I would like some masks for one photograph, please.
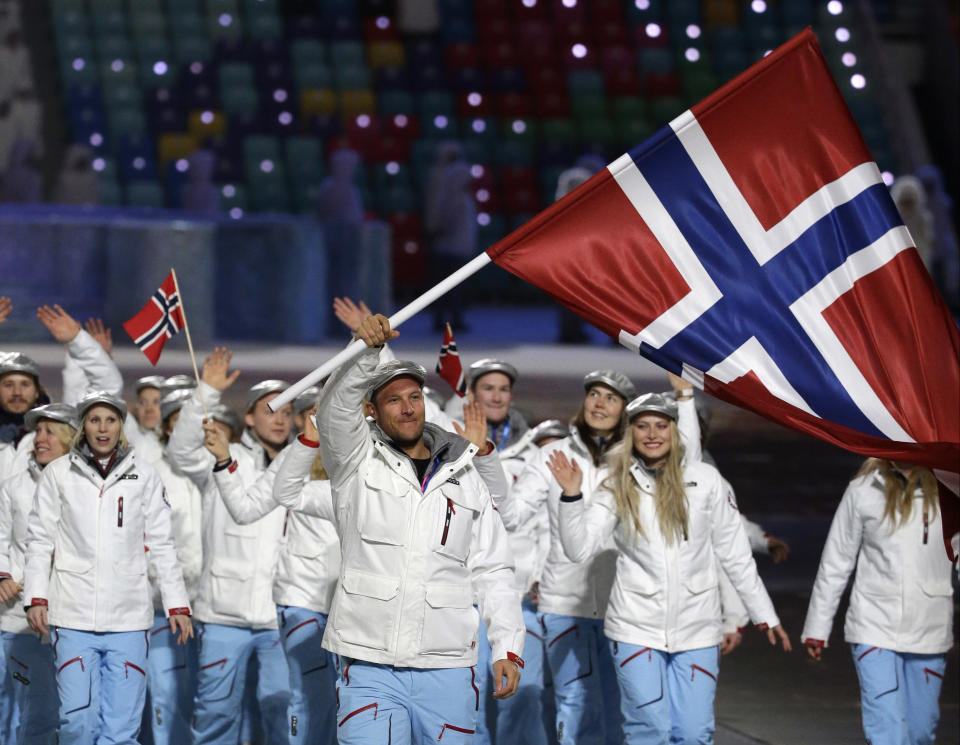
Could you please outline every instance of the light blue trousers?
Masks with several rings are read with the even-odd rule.
[[[338,709],[337,737],[339,745],[425,745],[439,742],[443,745],[463,745],[473,742],[480,696],[474,667],[431,669],[397,668],[336,656]]]
[[[13,738],[18,726],[19,712],[14,684],[12,675],[13,671],[8,663],[8,659],[5,654],[0,660],[0,743],[13,742]]]
[[[541,626],[545,631],[546,655],[554,685],[556,708],[556,737],[560,745],[619,745],[622,741],[617,681],[606,642],[602,632],[602,620],[543,613],[539,615]]]
[[[58,693],[60,698],[59,741],[62,745],[87,745],[98,741],[118,745],[135,745],[140,732],[146,689],[146,674],[148,647],[148,631],[114,632],[91,632],[55,627],[51,630]]]
[[[625,742],[629,745],[668,745],[711,745],[714,733],[714,701],[719,670],[719,646],[670,653],[620,642],[608,641],[616,668],[624,724]]]
[[[336,674],[332,655],[320,646],[327,621],[326,615],[302,607],[278,606],[279,633],[289,667],[289,686],[291,694],[288,732],[291,745],[333,745],[336,741]]]
[[[2,635],[8,675],[13,692],[15,705],[19,713],[19,720],[14,725],[14,731],[5,739],[0,740],[18,745],[54,745],[56,741],[56,731],[59,718],[59,702],[52,648],[50,644],[41,644],[39,636],[30,633],[18,634],[4,631]]]
[[[495,700],[496,714],[496,743],[506,745],[515,742],[531,745],[554,745],[556,712],[552,688],[545,685],[550,674],[545,662],[544,629],[537,616],[534,605],[525,599],[523,606],[523,617],[527,632],[524,644],[523,656],[525,663],[517,693],[508,699]]]
[[[196,685],[197,665],[197,652],[196,639],[192,639],[183,645],[178,645],[175,635],[171,633],[169,621],[163,612],[157,612],[150,633],[150,649],[147,661],[147,683],[150,695],[150,724],[154,745],[176,745],[189,742],[190,722]]]
[[[946,654],[907,654],[861,644],[852,644],[851,648],[860,684],[861,694],[862,722],[865,735],[872,745],[930,745],[934,743],[939,714],[939,697],[946,666]]]
[[[191,731],[193,745],[236,745],[240,737],[242,705],[248,664],[254,656],[258,663],[257,696],[265,734],[269,745],[288,745],[289,671],[277,630],[266,629],[258,630],[207,623],[198,623],[199,641],[197,689]]]

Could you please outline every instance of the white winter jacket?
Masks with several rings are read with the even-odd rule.
[[[88,453],[75,450],[45,466],[38,483],[33,508],[28,518],[24,596],[25,605],[47,605],[50,625],[80,630],[102,632],[144,630],[153,626],[154,611],[147,574],[148,559],[160,580],[164,606],[169,614],[190,608],[172,537],[169,507],[159,475],[150,465],[138,462],[133,451],[122,452],[105,479],[90,461]]]
[[[191,605],[195,604],[202,568],[202,556],[201,495],[194,483],[184,475],[174,470],[165,454],[160,460],[152,464],[160,476],[171,508],[171,522],[173,538]],[[159,587],[156,577],[151,576],[155,607],[161,610]]]
[[[846,642],[865,644],[905,653],[938,654],[946,652],[952,645],[953,591],[951,581],[951,563],[944,551],[940,511],[925,516],[920,492],[914,498],[910,519],[894,530],[889,519],[884,520],[885,496],[882,476],[875,472],[856,479],[847,487],[833,520],[822,555],[802,634],[802,639],[828,642],[836,610],[851,573],[857,565],[844,631]]]
[[[275,604],[305,608],[324,614],[328,614],[340,569],[340,545],[333,519],[332,502],[329,481],[309,480],[309,470],[317,449],[299,445],[308,451],[309,457],[305,469],[299,468],[292,501],[299,510],[286,513],[285,538],[280,549],[273,595]],[[240,524],[250,524],[277,509],[280,503],[273,494],[280,469],[289,470],[286,464],[297,443],[293,443],[280,452],[271,464],[249,488],[245,489],[238,473],[225,469],[216,472],[215,477],[220,495],[234,520]],[[309,514],[319,503],[325,514],[323,518]]]
[[[140,456],[141,459],[154,465],[160,461],[164,454],[164,449],[160,442],[159,437],[156,431],[143,429],[129,410],[124,423],[124,431],[130,444]]]
[[[431,424],[425,425],[424,438],[434,458],[433,474],[422,489],[412,461],[365,422],[361,408],[366,385],[378,361],[377,350],[371,348],[333,374],[322,391],[317,418],[323,462],[330,476],[335,514],[342,547],[341,573],[323,642],[324,648],[339,654],[398,667],[433,668],[467,667],[476,664],[478,620],[472,601],[475,588],[495,661],[521,655],[525,632],[506,535],[486,487],[472,463],[476,446]]]
[[[167,450],[172,466],[193,481],[201,493],[203,562],[194,614],[200,621],[236,627],[277,629],[276,609],[273,599],[273,584],[283,531],[285,510],[278,507],[254,523],[242,525],[233,520],[219,494],[214,477],[214,458],[203,446],[201,394],[209,408],[220,403],[220,392],[202,382],[200,386],[185,403],[168,442]],[[250,444],[233,443],[229,446],[234,468],[245,488],[249,488],[266,466],[263,450]]]
[[[12,579],[22,585],[24,577],[24,553],[29,515],[33,506],[36,487],[43,468],[31,457],[26,468],[0,484],[0,579]],[[15,633],[31,633],[27,622],[23,598],[19,596],[0,606],[0,630]]]
[[[645,537],[637,537],[618,519],[613,493],[602,487],[595,492],[591,504],[582,499],[560,502],[560,536],[564,551],[571,559],[583,561],[603,548],[613,536],[619,551],[616,575],[604,624],[605,635],[613,640],[670,652],[714,646],[722,641],[718,561],[744,602],[755,624],[773,627],[780,623],[759,576],[735,502],[727,497],[717,470],[702,462],[688,464],[682,469],[688,503],[687,535],[683,541],[668,543],[660,531],[653,498],[655,482],[651,474],[636,461],[630,470],[640,493],[639,510]]]

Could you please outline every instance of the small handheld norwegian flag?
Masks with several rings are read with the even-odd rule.
[[[175,276],[172,269],[157,291],[137,314],[122,325],[124,329],[153,365],[157,365],[164,343],[185,326],[185,322]]]
[[[447,322],[443,341],[439,355],[436,371],[454,390],[460,398],[465,396],[467,386],[456,344],[450,324]]]

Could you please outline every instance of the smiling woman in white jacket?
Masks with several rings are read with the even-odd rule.
[[[159,579],[172,630],[183,642],[192,635],[187,596],[171,535],[170,512],[158,474],[150,466],[137,462],[124,439],[122,425],[127,408],[122,399],[108,392],[92,392],[77,402],[80,424],[69,454],[50,463],[41,474],[28,524],[24,597],[28,599],[28,621],[35,632],[51,633],[60,703],[60,742],[93,743],[99,738],[120,745],[133,745],[138,735],[145,697],[148,636],[154,614],[146,563],[149,559]]]
[[[583,561],[604,548],[612,536],[618,549],[617,569],[603,628],[615,660],[627,744],[711,743],[714,726],[713,704],[719,667],[719,644],[722,638],[717,562],[722,567],[746,605],[752,620],[788,650],[791,646],[759,577],[736,505],[726,495],[719,472],[702,462],[684,464],[677,425],[677,403],[653,393],[637,397],[626,407],[629,426],[621,442],[609,453],[609,469],[589,505],[581,496],[583,475],[578,463],[557,450],[548,464],[563,491],[559,508],[560,537],[564,551],[571,561]]]
[[[939,715],[938,699],[946,664],[946,653],[952,645],[953,611],[951,564],[943,545],[936,481],[927,469],[870,458],[847,488],[834,518],[821,559],[802,635],[809,655],[819,660],[827,643],[840,599],[855,565],[856,572],[844,629],[845,640],[850,643],[861,686],[862,723],[867,738],[875,745],[916,745],[933,743]]]

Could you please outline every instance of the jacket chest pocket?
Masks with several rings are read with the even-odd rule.
[[[433,542],[435,552],[464,563],[470,551],[473,534],[473,525],[479,513],[479,505],[467,496],[461,488],[445,486],[430,495],[430,508],[434,514]]]
[[[365,477],[365,490],[359,505],[358,524],[359,533],[365,542],[400,546],[406,543],[408,498],[404,496],[410,486],[399,479],[393,479],[390,474],[380,473],[371,473]]]

